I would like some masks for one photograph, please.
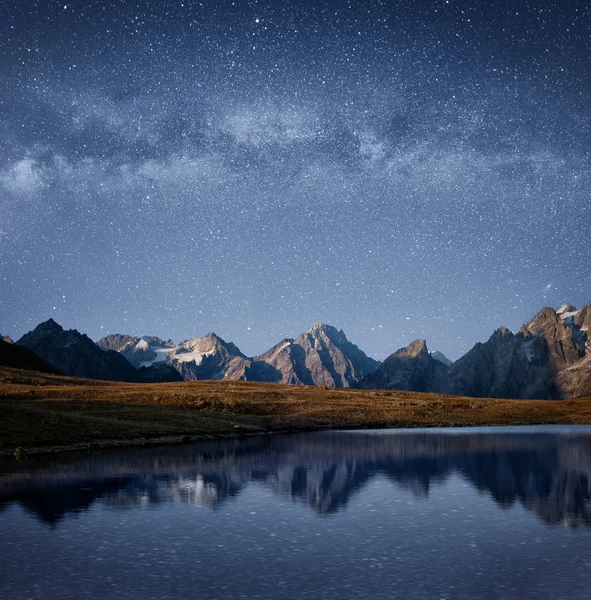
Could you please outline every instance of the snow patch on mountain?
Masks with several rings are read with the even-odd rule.
[[[202,364],[203,360],[206,356],[210,356],[215,354],[215,349],[211,349],[206,351],[199,350],[195,350],[187,352],[180,352],[174,355],[174,360],[180,362],[190,362],[194,361],[198,365]]]
[[[142,367],[147,367],[155,365],[157,363],[161,363],[166,361],[177,348],[177,347],[153,347],[149,347],[150,350],[156,353],[156,357],[150,360],[141,362],[140,365]]]
[[[561,319],[565,320],[571,319],[571,325],[572,323],[572,318],[579,314],[581,309],[577,309],[573,305],[567,304],[563,304],[555,313],[560,316]]]

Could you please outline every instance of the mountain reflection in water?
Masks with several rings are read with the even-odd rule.
[[[591,428],[566,428],[559,430],[548,428],[501,428],[484,430],[349,432],[333,432],[233,439],[188,445],[97,452],[65,456],[53,456],[0,463],[0,513],[15,502],[47,524],[57,524],[69,514],[84,511],[95,503],[117,509],[174,502],[195,503],[215,508],[239,495],[248,483],[255,482],[268,487],[281,497],[302,503],[322,517],[344,510],[352,496],[378,476],[383,476],[418,496],[428,498],[430,493],[456,472],[479,491],[490,495],[501,508],[519,503],[547,524],[562,524],[571,527],[591,524]]]

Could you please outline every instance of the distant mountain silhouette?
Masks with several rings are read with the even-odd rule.
[[[61,371],[41,358],[36,354],[27,348],[13,343],[10,343],[0,339],[0,366],[21,369],[37,371],[56,374],[62,374]]]

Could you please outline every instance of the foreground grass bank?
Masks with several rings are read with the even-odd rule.
[[[163,439],[176,440],[225,435],[336,428],[431,427],[536,424],[591,424],[591,399],[548,401],[480,399],[396,391],[365,390],[361,391],[289,386],[233,381],[209,381],[157,384],[131,384],[84,380],[4,368],[0,368],[0,454],[12,454],[19,447],[19,452],[62,447],[85,447],[91,444],[106,445]]]

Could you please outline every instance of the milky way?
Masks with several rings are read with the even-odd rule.
[[[0,6],[0,331],[16,338],[49,316],[96,339],[111,332],[157,335],[177,341],[213,330],[251,355],[263,351],[283,337],[294,337],[318,320],[334,324],[371,355],[380,358],[421,336],[454,359],[503,324],[514,329],[545,305],[591,303],[591,136],[591,12],[586,2],[460,1],[171,2],[5,1]]]

